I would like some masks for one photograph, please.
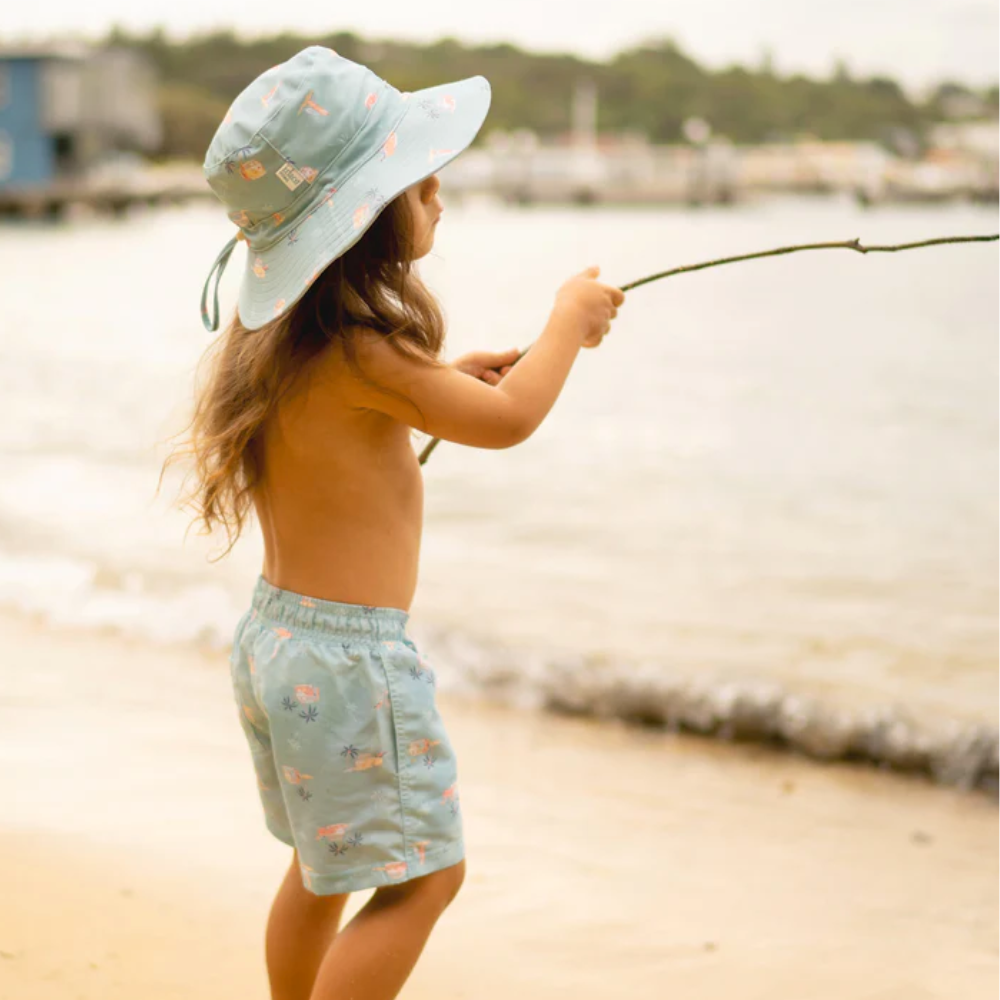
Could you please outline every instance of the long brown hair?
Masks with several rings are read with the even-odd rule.
[[[226,330],[210,346],[198,364],[198,373],[207,365],[207,378],[196,398],[193,416],[185,431],[189,437],[166,458],[160,473],[160,485],[168,465],[186,456],[193,456],[194,485],[180,500],[179,507],[194,510],[194,522],[202,524],[201,534],[210,534],[216,524],[224,526],[230,543],[220,558],[229,552],[239,537],[252,506],[252,493],[262,474],[261,430],[281,398],[307,374],[311,363],[334,342],[341,344],[346,361],[357,377],[384,392],[406,400],[406,396],[372,381],[359,363],[353,339],[358,326],[379,333],[399,354],[437,366],[444,342],[445,322],[439,303],[413,269],[413,219],[404,193],[389,201],[359,241],[325,268],[290,312],[256,330],[247,330],[236,314]]]

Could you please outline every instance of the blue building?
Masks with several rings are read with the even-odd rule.
[[[156,101],[156,82],[152,67],[139,53],[126,49],[97,49],[63,46],[40,48],[0,48],[0,190],[7,191],[70,187],[86,183],[87,174],[120,152],[148,153],[157,150],[161,140],[161,127]]]

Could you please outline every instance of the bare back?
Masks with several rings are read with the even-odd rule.
[[[317,362],[304,386],[284,397],[263,430],[263,477],[253,497],[265,544],[263,577],[275,587],[327,600],[409,610],[416,587],[423,514],[423,483],[421,467],[411,442],[412,428],[385,413],[351,404],[338,389],[348,377],[336,344]]]

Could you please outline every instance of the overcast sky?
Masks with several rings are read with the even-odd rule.
[[[447,35],[471,42],[504,40],[535,51],[569,51],[600,60],[645,37],[671,35],[697,60],[715,68],[731,62],[757,63],[764,48],[771,49],[776,70],[826,75],[839,57],[857,74],[889,74],[913,89],[950,77],[977,87],[998,80],[998,5],[996,0],[612,0],[382,0],[365,4],[268,4],[246,0],[172,0],[164,6],[132,0],[50,0],[46,3],[7,3],[0,24],[0,40],[6,43],[75,32],[98,37],[115,23],[141,32],[161,23],[170,34],[178,35],[223,26],[251,35],[287,29],[299,33],[351,30],[365,37],[431,40]]]

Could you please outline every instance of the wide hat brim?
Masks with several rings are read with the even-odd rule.
[[[312,184],[316,192],[286,235],[265,249],[248,247],[238,300],[239,319],[246,328],[256,329],[284,314],[298,301],[321,271],[360,239],[389,202],[412,185],[438,171],[468,147],[477,134],[490,108],[491,88],[484,76],[474,77],[413,92],[405,103],[405,111],[390,131],[396,135],[390,152],[384,144],[350,176],[341,182],[319,175]]]

